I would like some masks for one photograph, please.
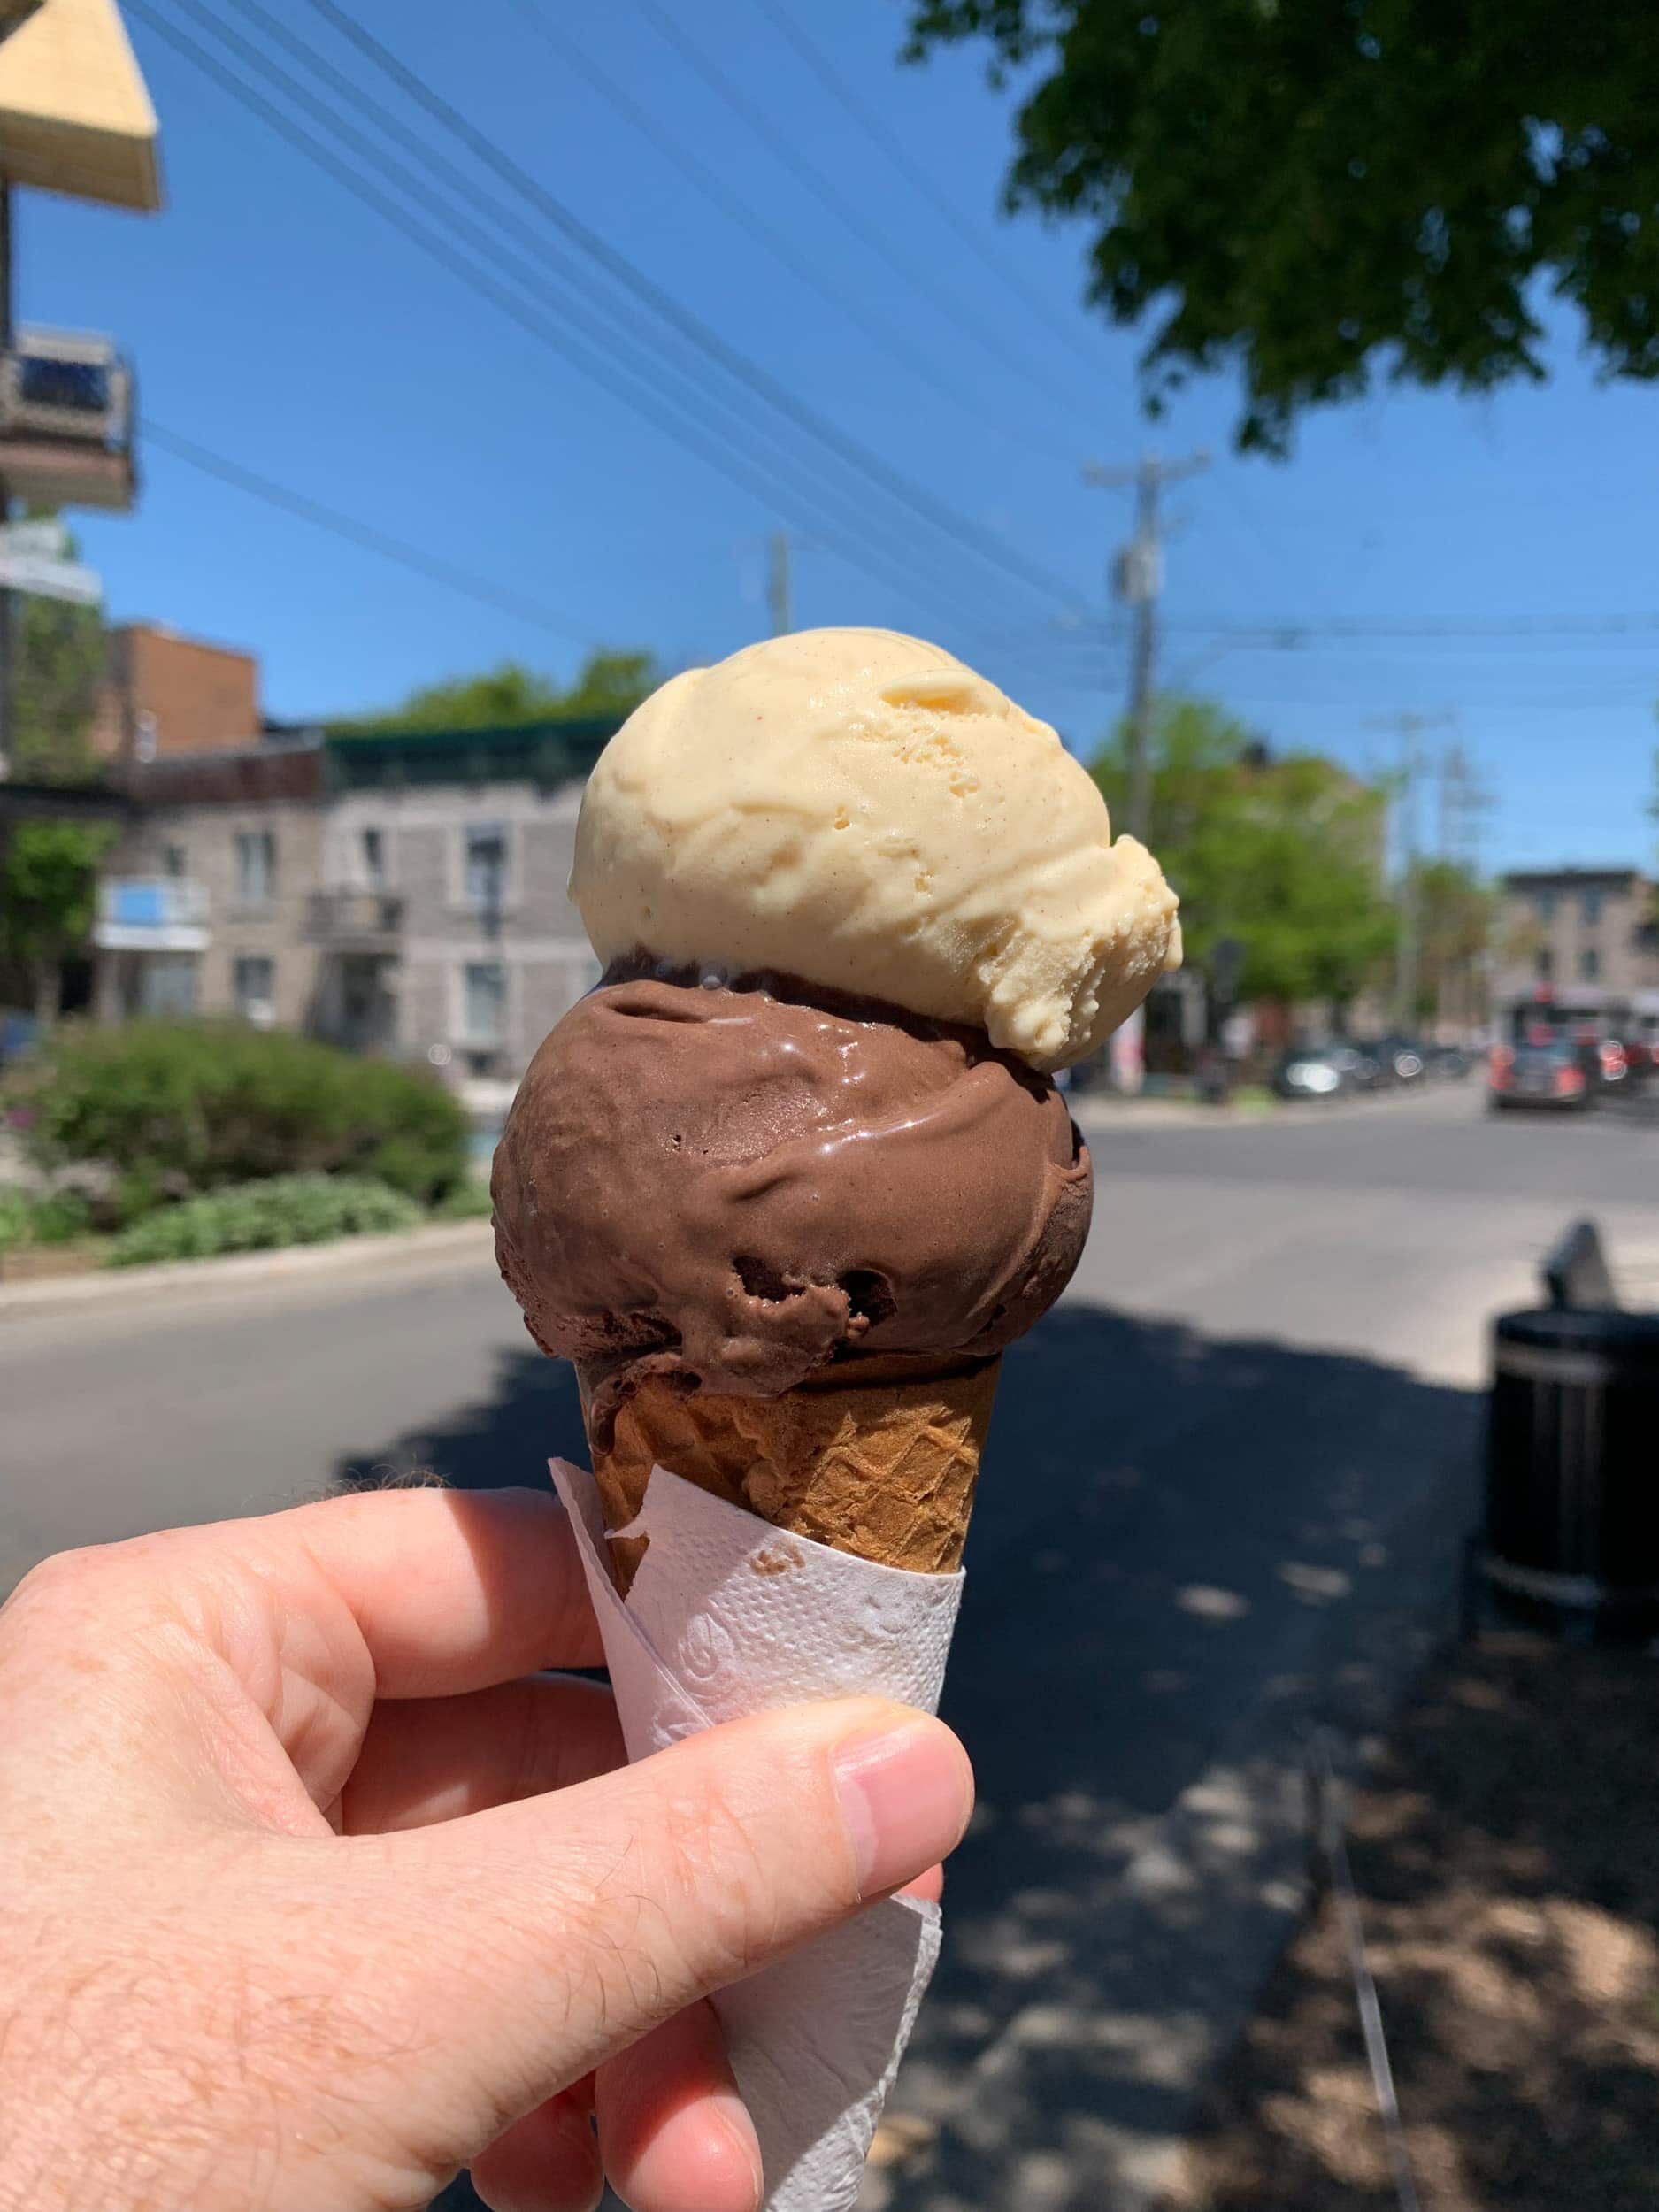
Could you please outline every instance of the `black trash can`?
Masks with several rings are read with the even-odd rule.
[[[1548,1625],[1603,1637],[1650,1638],[1659,1633],[1659,1313],[1560,1307],[1506,1314],[1496,1320],[1487,1446],[1485,1541],[1480,1563],[1489,1587],[1508,1611]]]

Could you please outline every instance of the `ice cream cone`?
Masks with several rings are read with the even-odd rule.
[[[780,1528],[872,1562],[925,1573],[952,1572],[960,1562],[1000,1366],[994,1357],[930,1374],[868,1379],[847,1372],[768,1398],[687,1391],[670,1378],[648,1375],[588,1430],[607,1530],[621,1530],[637,1517],[652,1469],[657,1464]],[[611,1535],[611,1550],[618,1587],[628,1589],[645,1540]],[[585,1414],[591,1406],[595,1373],[578,1363]]]

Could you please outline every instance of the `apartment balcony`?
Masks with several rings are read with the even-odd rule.
[[[205,885],[182,878],[110,878],[100,884],[93,942],[100,950],[166,953],[201,953],[209,942],[209,902]]]
[[[401,896],[377,890],[349,888],[313,892],[309,903],[308,933],[311,941],[336,953],[395,954],[399,949],[405,905]]]

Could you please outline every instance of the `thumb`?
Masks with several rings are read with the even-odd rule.
[[[885,1700],[858,1699],[786,1709],[708,1730],[633,1766],[557,1793],[380,1841],[414,1919],[423,1941],[403,1969],[420,1979],[408,1999],[445,2021],[450,2054],[488,2104],[488,2131],[565,2086],[692,2001],[761,1968],[926,1870],[958,1842],[972,1806],[972,1776],[963,1747],[939,1721]]]

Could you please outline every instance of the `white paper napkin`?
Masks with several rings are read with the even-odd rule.
[[[694,1731],[774,1705],[869,1692],[936,1710],[964,1578],[919,1573],[872,1564],[778,1529],[657,1467],[640,1516],[626,1532],[650,1540],[625,1601],[611,1581],[598,1491],[589,1472],[555,1460],[551,1475],[575,1528],[631,1760],[641,1758]],[[715,1997],[737,2081],[757,2125],[766,2183],[765,2212],[847,2212],[856,2196],[865,2154],[939,1951],[939,1909],[896,1898],[882,1902],[796,1955]]]

